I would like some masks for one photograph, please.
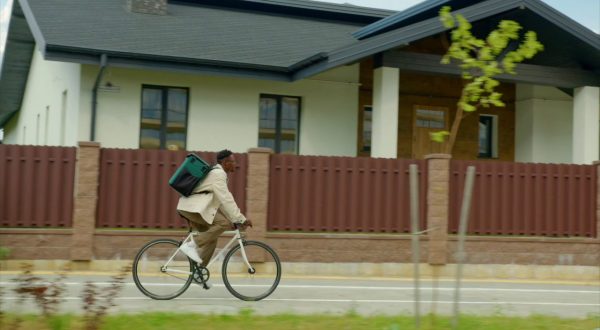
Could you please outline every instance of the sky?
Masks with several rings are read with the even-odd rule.
[[[600,0],[541,0],[597,33],[600,33]],[[396,10],[400,11],[410,7],[423,1],[424,0],[320,0],[322,1],[336,3],[347,3],[359,6]],[[10,7],[13,0],[0,0],[0,67],[1,65],[4,51],[10,13]]]

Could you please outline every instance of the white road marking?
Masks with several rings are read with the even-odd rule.
[[[414,300],[388,300],[366,299],[323,299],[301,298],[296,299],[290,298],[267,298],[262,301],[267,301],[306,302],[344,303],[414,303]],[[545,302],[498,301],[461,301],[460,304],[474,304],[497,305],[543,305],[566,306],[600,306],[600,303],[575,303]],[[215,300],[242,301],[236,298],[230,297],[223,298],[217,297],[206,297],[202,298],[198,297],[180,297],[175,300]],[[114,300],[151,300],[151,298],[143,297],[118,297]],[[453,304],[453,301],[434,301],[422,300],[421,303]],[[18,297],[3,297],[2,300],[16,300],[21,299]],[[81,297],[65,297],[64,300],[81,300]],[[25,300],[32,300],[35,298],[28,298]]]
[[[392,290],[403,291],[414,290],[414,287],[403,287],[361,286],[307,285],[280,284],[276,289],[324,289],[357,290]],[[593,290],[577,290],[555,289],[527,289],[505,288],[468,287],[462,287],[460,291],[466,291],[505,292],[521,292],[544,293],[569,293],[600,294],[600,288]],[[453,291],[456,289],[449,287],[419,287],[423,290],[432,290],[436,289],[442,291]],[[181,284],[159,283],[149,283],[148,286],[181,286]],[[267,287],[271,285],[255,284],[239,284],[236,286],[245,287]],[[108,286],[114,284],[110,282],[88,282],[96,286]],[[87,282],[64,282],[63,284],[70,286],[78,286],[86,284]],[[1,286],[17,286],[17,282],[0,282]],[[50,285],[52,282],[36,282],[32,285]],[[219,283],[215,283],[214,287],[224,287],[224,285]],[[134,282],[128,282],[124,285],[135,286]]]

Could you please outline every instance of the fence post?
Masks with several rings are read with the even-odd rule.
[[[593,163],[596,167],[596,173],[597,177],[596,178],[597,182],[596,183],[597,187],[596,206],[596,239],[600,240],[600,161],[594,161]]]
[[[427,204],[428,252],[428,263],[432,265],[443,265],[447,263],[448,220],[449,212],[450,167],[451,154],[431,154],[425,156],[427,163],[428,176],[427,191]]]
[[[71,260],[76,261],[88,261],[92,259],[93,255],[93,242],[96,219],[96,210],[98,198],[99,169],[100,165],[100,144],[96,142],[85,142],[81,141],[78,145],[75,175],[74,208],[73,219],[71,249]]]
[[[253,228],[248,230],[248,236],[256,240],[264,241],[266,236],[268,211],[269,187],[270,161],[270,156],[273,152],[268,148],[250,148],[248,152],[247,192],[246,201],[246,216],[253,222]]]

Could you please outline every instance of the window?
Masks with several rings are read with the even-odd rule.
[[[420,108],[416,110],[416,126],[421,128],[425,128],[444,129],[446,125],[445,111],[436,110],[428,109],[422,109]]]
[[[35,141],[35,145],[39,145],[40,143],[40,114],[38,113],[36,117],[36,124]]]
[[[50,116],[50,106],[46,106],[45,120],[44,137],[44,145],[48,145],[49,126]]]
[[[492,115],[480,115],[479,120],[479,158],[496,158],[497,156],[497,117]]]
[[[142,91],[142,105],[140,139],[140,148],[145,149],[158,149],[185,150],[186,146],[187,122],[188,94],[188,89],[184,88],[153,86],[143,86]]]
[[[62,94],[61,109],[61,136],[60,145],[65,147],[66,141],[67,119],[67,100],[68,90],[64,90]]]
[[[372,105],[365,105],[363,108],[363,112],[362,135],[362,142],[361,144],[362,148],[361,152],[369,153],[371,150],[372,125]]]
[[[277,153],[298,154],[299,116],[301,103],[299,97],[268,95],[260,95],[260,106],[259,138],[258,147],[267,147],[272,149]]]

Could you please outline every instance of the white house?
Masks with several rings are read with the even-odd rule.
[[[527,30],[535,30],[546,50],[517,69],[518,75],[501,77],[506,108],[489,108],[464,120],[452,157],[463,159],[487,158],[511,161],[589,163],[600,158],[600,37],[538,0],[429,0],[401,12],[301,0],[251,0],[229,1],[207,0],[85,0],[19,0],[14,2],[0,82],[0,128],[4,128],[4,143],[73,146],[79,141],[99,141],[103,147],[214,150],[228,148],[240,152],[256,146],[272,147],[276,152],[319,155],[419,158],[438,149],[429,139],[429,132],[448,127],[461,87],[460,75],[457,67],[439,64],[447,46],[446,33],[437,16],[441,6],[448,5],[471,21],[476,34],[486,35],[502,19],[516,20]]]

